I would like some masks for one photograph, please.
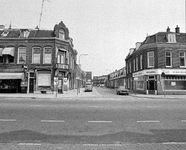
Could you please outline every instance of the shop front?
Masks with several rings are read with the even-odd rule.
[[[135,91],[135,92],[143,94],[153,94],[157,95],[170,94],[170,95],[177,94],[186,94],[186,70],[182,69],[153,69],[149,70],[145,70],[137,72],[133,74],[133,88]]]
[[[25,93],[25,91],[23,91],[23,88],[25,84],[24,79],[24,73],[0,73],[0,93]]]

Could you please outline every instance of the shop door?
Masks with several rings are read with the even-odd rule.
[[[34,93],[34,78],[30,78],[29,89],[29,93]]]
[[[148,92],[148,94],[155,94],[155,80],[148,80],[147,88]]]

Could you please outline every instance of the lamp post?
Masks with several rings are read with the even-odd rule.
[[[81,56],[87,56],[89,54],[80,54],[79,57],[79,67],[81,71],[81,69],[80,60]],[[80,84],[78,84],[78,88],[76,89],[79,89],[79,94],[80,92],[80,88],[82,83]],[[81,78],[78,80],[81,81]],[[79,83],[79,82],[78,81],[78,83]]]

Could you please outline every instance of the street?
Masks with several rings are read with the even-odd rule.
[[[131,144],[140,143],[164,143],[177,142],[182,143],[186,142],[186,103],[184,99],[176,99],[178,100],[146,98],[135,97],[131,95],[127,96],[123,95],[116,95],[115,90],[103,88],[94,88],[100,95],[96,97],[82,97],[74,99],[64,98],[66,99],[45,99],[15,98],[8,98],[4,99],[0,98],[0,143],[39,143],[68,144],[120,144],[133,143]],[[91,95],[91,92],[87,92],[84,94]]]

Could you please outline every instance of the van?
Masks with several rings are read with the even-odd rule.
[[[89,91],[92,92],[93,88],[92,83],[90,82],[86,82],[85,87],[85,92]]]

